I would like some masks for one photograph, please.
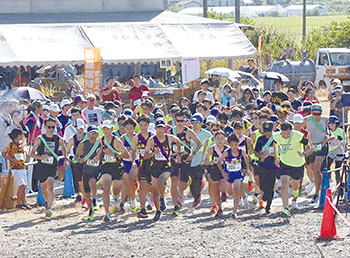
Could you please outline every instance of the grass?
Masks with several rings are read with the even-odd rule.
[[[273,27],[282,31],[290,34],[296,37],[296,39],[300,41],[302,36],[302,16],[292,16],[290,17],[263,17],[253,18],[253,19],[257,26]],[[349,20],[348,16],[344,15],[340,15],[338,16],[317,16],[307,17],[307,31],[311,31],[312,29],[316,29],[322,26],[330,24],[333,21],[337,21],[339,22]]]

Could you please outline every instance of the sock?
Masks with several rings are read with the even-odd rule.
[[[293,189],[293,197],[297,198],[299,195],[299,189]]]
[[[93,206],[96,206],[96,198],[93,198],[92,201]]]

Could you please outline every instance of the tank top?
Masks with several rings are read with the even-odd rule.
[[[181,133],[177,133],[176,128],[177,127],[173,127],[172,134],[176,136],[180,139],[181,145],[181,152],[180,150],[181,155],[181,159],[182,161],[186,160],[190,153],[190,149],[189,149],[191,145],[190,141],[188,141],[186,136],[188,131],[187,127],[184,127],[184,129]],[[173,157],[175,157],[176,156],[178,152],[176,143],[172,143],[172,147]]]
[[[40,163],[47,165],[55,165],[57,164],[57,160],[53,157],[51,153],[45,146],[41,141],[40,144],[37,150],[37,154],[40,155],[45,155],[51,156],[46,160],[45,161],[39,160],[39,164]],[[56,154],[58,153],[59,145],[59,138],[57,135],[53,135],[53,137],[47,137],[44,133],[42,136],[46,141],[48,145]]]
[[[93,173],[98,171],[99,169],[99,162],[94,162],[93,160],[96,156],[99,150],[100,144],[99,142],[97,149],[96,150],[88,160],[84,162],[85,168],[85,172],[88,173]],[[83,141],[84,144],[82,158],[84,159],[94,145],[94,143],[92,144],[88,139]]]
[[[167,135],[165,135],[165,140],[162,142],[160,142],[159,138],[156,136],[154,136],[154,147],[153,151],[155,151],[156,146],[157,147],[161,150],[164,150],[162,151],[161,151],[157,154],[154,157],[154,161],[157,162],[167,162],[170,156],[171,148],[170,150],[169,140]],[[163,154],[165,153],[166,155]],[[167,156],[169,157],[166,157]]]
[[[152,134],[150,133],[148,133],[148,136],[146,140],[140,132],[138,135],[137,148],[137,152],[139,153],[137,153],[140,158],[143,158],[145,153],[146,146],[149,138],[150,138]]]
[[[314,122],[311,120],[313,119],[312,115],[305,117],[306,121],[306,129],[309,133],[311,138],[311,141],[313,145],[317,145],[323,142],[327,135],[327,129],[326,118],[322,116],[320,122],[315,122],[319,124],[319,126],[316,126]],[[320,130],[321,127],[324,130]]]
[[[239,147],[237,147],[245,151],[246,153],[248,149],[247,144],[247,136],[243,135],[242,136],[239,140]]]
[[[103,136],[102,141],[102,145],[103,155],[102,160],[103,164],[108,163],[115,163],[121,160],[117,159],[117,158],[114,153],[111,153],[111,152],[105,143],[106,137],[107,136]],[[114,142],[116,138],[113,135],[111,142],[109,142],[109,143],[113,149],[114,147]]]
[[[215,146],[213,146],[213,150],[212,159],[213,160],[215,164],[217,164],[221,156],[216,150]],[[220,149],[222,155],[228,148],[229,147],[225,146],[224,147],[222,151]]]
[[[227,151],[227,156],[224,160],[224,168],[225,172],[230,173],[240,172],[242,169],[242,150],[240,149],[238,149],[238,155],[236,156],[233,155],[231,148],[230,147]]]
[[[73,137],[74,144],[73,145],[73,151],[74,155],[76,152],[76,148],[77,150],[78,146],[80,143],[81,142],[86,139],[86,135],[84,132],[84,136],[79,140],[76,133]]]
[[[131,140],[130,144],[128,140],[125,140],[128,138],[127,134],[125,134],[122,136],[124,140],[124,144],[123,144],[130,153],[132,148],[131,144],[133,139],[131,137],[130,142]],[[128,159],[122,159],[125,161],[132,161],[132,159],[130,158]]]

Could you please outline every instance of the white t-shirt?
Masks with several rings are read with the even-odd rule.
[[[101,123],[102,119],[102,115],[104,111],[103,109],[98,107],[94,107],[93,111],[87,108],[83,109],[83,112],[86,118],[87,122],[87,123],[89,126],[92,125],[99,126]]]
[[[72,125],[67,126],[64,133],[63,138],[66,143],[68,143],[71,138],[76,134],[76,128],[71,124]]]
[[[206,97],[204,98],[210,99],[210,100],[213,105],[214,101],[215,103],[213,95],[211,92],[207,91],[206,92]],[[199,101],[198,100],[198,92],[202,90],[198,90],[194,93],[193,100],[195,102]]]

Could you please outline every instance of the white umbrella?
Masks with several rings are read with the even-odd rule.
[[[264,79],[275,80],[281,80],[283,82],[289,82],[290,80],[284,75],[280,73],[274,72],[263,72],[259,74],[259,77]]]
[[[239,71],[235,71],[228,68],[222,67],[216,67],[218,68],[213,68],[206,71],[205,74],[210,75],[215,75],[225,77],[230,77],[239,78],[241,77],[238,72]]]
[[[233,77],[229,76],[231,77],[227,78],[233,82],[235,81],[239,81],[243,79],[244,79],[248,81],[249,86],[259,87],[262,86],[261,82],[254,77],[251,73],[244,72],[237,70],[238,71],[233,71],[239,75],[237,77]]]
[[[17,88],[12,88],[10,89],[0,97],[3,99],[16,99],[21,100],[25,99],[38,100],[48,100],[39,90],[29,87],[15,87]]]

